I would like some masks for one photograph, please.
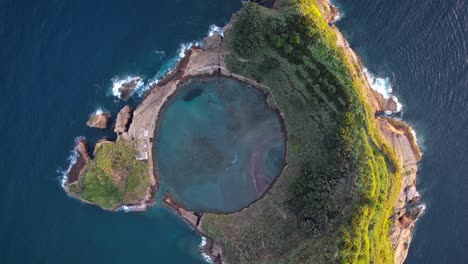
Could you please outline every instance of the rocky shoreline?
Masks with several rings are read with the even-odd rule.
[[[202,76],[212,76],[217,75],[229,77],[248,83],[269,93],[269,89],[255,81],[229,72],[226,68],[224,58],[226,54],[230,53],[229,48],[224,45],[225,37],[215,33],[213,36],[205,38],[201,47],[193,47],[186,51],[186,56],[177,64],[176,69],[145,93],[144,98],[134,111],[128,105],[121,110],[117,117],[117,123],[114,130],[118,136],[118,140],[124,140],[130,142],[137,152],[137,159],[147,161],[149,168],[150,186],[147,191],[145,198],[138,204],[132,205],[125,205],[114,210],[121,209],[128,211],[143,211],[152,204],[159,185],[159,178],[156,173],[153,155],[153,142],[159,114],[165,103],[176,92],[179,85],[190,79]],[[416,176],[421,153],[409,126],[401,121],[395,122],[384,116],[375,116],[381,134],[385,140],[395,151],[400,164],[402,179],[400,193],[391,218],[392,222],[390,237],[395,254],[395,263],[403,263],[407,255],[415,223],[424,210],[424,206],[421,202],[419,193],[416,188]],[[339,10],[326,0],[322,0],[320,10],[337,36],[337,45],[345,51],[353,71],[361,78],[365,88],[364,92],[372,108],[375,113],[386,111],[396,112],[396,102],[384,98],[372,89],[367,79],[360,59],[349,46],[340,32],[332,23],[339,17]],[[189,211],[185,209],[168,194],[164,195],[164,204],[176,213],[203,236],[206,237],[200,228],[200,223],[203,219],[203,214]],[[67,184],[77,181],[91,159],[84,140],[80,140],[76,145],[77,160],[70,170]],[[204,253],[208,255],[214,263],[224,263],[221,246],[210,238],[203,248]],[[270,106],[275,106],[273,96],[268,96]],[[231,22],[224,28],[225,32],[231,29]],[[83,201],[87,201],[73,195]]]
[[[72,185],[77,183],[95,157],[98,149],[105,144],[116,144],[117,141],[122,140],[130,142],[124,134],[126,133],[131,122],[133,108],[127,105],[122,108],[117,117],[114,131],[117,135],[117,139],[116,142],[110,141],[105,138],[103,138],[96,143],[94,147],[94,152],[90,155],[87,145],[88,143],[83,137],[76,141],[75,151],[77,158],[70,168],[66,176],[66,180],[64,183],[64,190],[71,196],[78,199],[83,202],[96,205],[95,203],[91,202],[76,194],[70,189]],[[145,211],[148,206],[152,205],[154,201],[153,196],[155,184],[151,184],[147,189],[144,198],[139,202],[135,204],[125,204],[112,208],[106,208],[100,207],[105,210],[118,211],[118,210],[131,211]],[[99,123],[97,119],[105,118],[102,126],[89,126],[101,129],[107,128],[107,123],[110,116],[108,113],[98,113],[89,119]]]
[[[418,168],[418,162],[420,161],[422,154],[411,128],[408,124],[400,120],[391,119],[391,117],[380,116],[376,115],[376,119],[380,132],[387,144],[395,150],[399,162],[402,181],[398,200],[394,207],[394,212],[391,218],[392,224],[389,235],[394,252],[395,263],[400,264],[404,262],[407,256],[415,224],[418,219],[423,213],[425,209],[425,205],[421,201],[421,197],[416,188],[416,180]],[[366,77],[365,70],[360,58],[351,48],[341,33],[332,23],[338,15],[338,9],[327,0],[323,0],[321,11],[325,18],[329,23],[337,38],[337,45],[344,50],[349,61],[349,65],[357,65],[358,68],[353,67],[352,70],[361,78],[365,88],[364,91],[370,105],[375,113],[383,112],[392,113],[397,112],[396,101],[392,98],[387,99],[373,90]]]

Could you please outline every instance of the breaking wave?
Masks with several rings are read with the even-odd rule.
[[[396,112],[400,112],[402,108],[402,104],[401,104],[396,96],[392,94],[393,90],[390,79],[387,76],[386,78],[378,77],[373,74],[369,72],[367,68],[364,68],[364,72],[369,83],[372,89],[379,93],[385,100],[391,99],[396,102],[397,107]]]
[[[123,84],[128,83],[135,79],[139,78],[137,85],[134,90],[134,93],[141,97],[145,92],[155,85],[174,70],[178,62],[186,56],[186,51],[193,47],[202,45],[202,41],[193,41],[189,42],[184,42],[179,45],[177,52],[175,56],[169,59],[162,65],[154,76],[144,81],[140,76],[134,75],[129,75],[122,77],[117,76],[111,79],[112,83],[112,94],[116,97],[120,99],[120,94],[119,89]],[[224,37],[224,32],[222,27],[217,26],[213,24],[209,28],[208,32],[208,36],[212,36],[218,34]],[[158,55],[162,58],[166,56],[166,51],[156,50],[153,52]]]
[[[125,84],[130,83],[133,81],[136,81],[136,85],[134,91],[136,91],[142,87],[144,86],[144,82],[142,78],[138,76],[135,76],[129,75],[127,76],[121,77],[117,76],[111,79],[112,83],[112,94],[117,97],[120,98],[120,93],[119,89]]]
[[[208,36],[211,37],[215,35],[215,34],[219,34],[220,36],[224,37],[224,31],[222,27],[217,26],[213,24],[209,26]]]
[[[338,12],[336,16],[333,19],[332,23],[335,23],[340,20],[344,17],[344,13],[337,2],[338,1],[333,0],[329,0],[329,5],[331,5],[335,6],[336,9],[337,7]]]
[[[151,78],[147,82],[147,84],[142,86],[135,90],[137,94],[141,97],[145,91],[149,90],[152,87],[157,84],[169,74],[174,71],[178,62],[186,56],[186,51],[195,46],[201,46],[201,41],[194,41],[192,42],[185,42],[180,44],[177,51],[177,55],[171,58],[159,68],[158,72]]]
[[[96,116],[94,115],[99,115],[104,113],[108,113],[109,115],[109,111],[108,111],[104,109],[99,107],[100,108],[98,108],[93,112],[90,114],[89,113],[89,117]]]
[[[200,243],[199,248],[201,252],[201,254],[204,260],[208,263],[213,263],[211,257],[207,254],[204,252],[204,249],[205,245],[206,247],[207,241],[206,237],[202,236],[201,239],[202,239]]]
[[[166,53],[165,51],[161,50],[156,50],[155,49],[154,54],[158,55],[161,59],[165,57]]]

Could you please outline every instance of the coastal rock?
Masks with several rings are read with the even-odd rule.
[[[76,148],[76,150],[80,156],[81,157],[87,162],[91,159],[89,155],[88,150],[86,144],[87,143],[86,140],[82,139],[78,141]]]
[[[86,167],[87,163],[91,159],[89,155],[88,150],[86,146],[86,142],[84,139],[80,139],[77,143],[75,149],[77,155],[77,159],[70,169],[70,170],[67,176],[67,184],[69,184],[77,181],[79,177]]]
[[[338,9],[335,5],[330,5],[330,15],[327,22],[330,24],[335,22],[339,19],[340,15],[340,13]]]
[[[121,86],[116,88],[119,94],[119,96],[121,99],[126,101],[132,95],[136,88],[140,86],[142,83],[142,78],[138,77],[135,77],[125,82],[123,82],[119,85]]]
[[[110,115],[109,114],[104,112],[105,113],[98,113],[90,117],[86,123],[87,126],[100,129],[105,129],[107,128],[109,119],[110,119]]]
[[[421,197],[415,186],[412,186],[406,190],[406,202],[415,202],[419,200],[420,200]]]
[[[398,219],[398,222],[402,229],[403,228],[407,228],[418,219],[419,216],[423,213],[424,209],[424,205],[418,205],[407,210],[407,212],[402,216]]]
[[[192,225],[195,227],[197,226],[198,218],[199,217],[192,212],[184,209],[185,208],[179,207],[177,211],[178,211],[181,216],[182,217]]]
[[[211,256],[215,264],[216,263],[224,263],[223,258],[223,252],[222,248],[218,243],[214,242],[213,243],[211,251]]]
[[[128,126],[129,122],[132,117],[133,109],[128,105],[127,105],[121,109],[117,116],[116,123],[114,131],[115,132],[119,134],[126,132],[128,130]]]
[[[395,122],[390,119],[384,118],[377,118],[381,133],[391,148],[393,148],[400,165],[400,172],[402,176],[401,182],[400,193],[397,201],[394,206],[394,213],[391,219],[392,225],[389,233],[392,246],[394,253],[394,259],[396,264],[402,264],[406,258],[412,238],[412,234],[414,229],[415,224],[424,209],[424,205],[418,203],[420,196],[416,189],[415,185],[418,168],[418,162],[421,158],[420,151],[416,144],[415,139],[412,135],[407,124],[401,122]],[[382,104],[374,104],[378,107],[382,107]],[[379,97],[374,97],[376,101]],[[372,92],[370,87],[367,89]]]
[[[399,111],[397,102],[395,100],[393,97],[390,97],[386,102],[386,110],[392,111],[393,112],[397,112]]]

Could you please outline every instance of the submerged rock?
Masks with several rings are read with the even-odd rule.
[[[114,131],[115,132],[119,134],[126,132],[128,130],[128,126],[129,122],[132,117],[132,115],[133,109],[128,105],[127,105],[121,109],[117,116],[116,123]]]
[[[86,123],[87,126],[100,129],[105,129],[107,128],[109,119],[110,119],[110,115],[109,114],[104,112],[105,113],[98,113],[90,117]]]

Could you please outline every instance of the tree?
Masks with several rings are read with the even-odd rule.
[[[239,14],[238,20],[234,24],[234,48],[237,53],[241,55],[250,55],[254,53],[259,48],[263,46],[265,41],[264,36],[265,29],[261,12],[260,7],[256,4],[252,2],[246,2],[241,10]]]

